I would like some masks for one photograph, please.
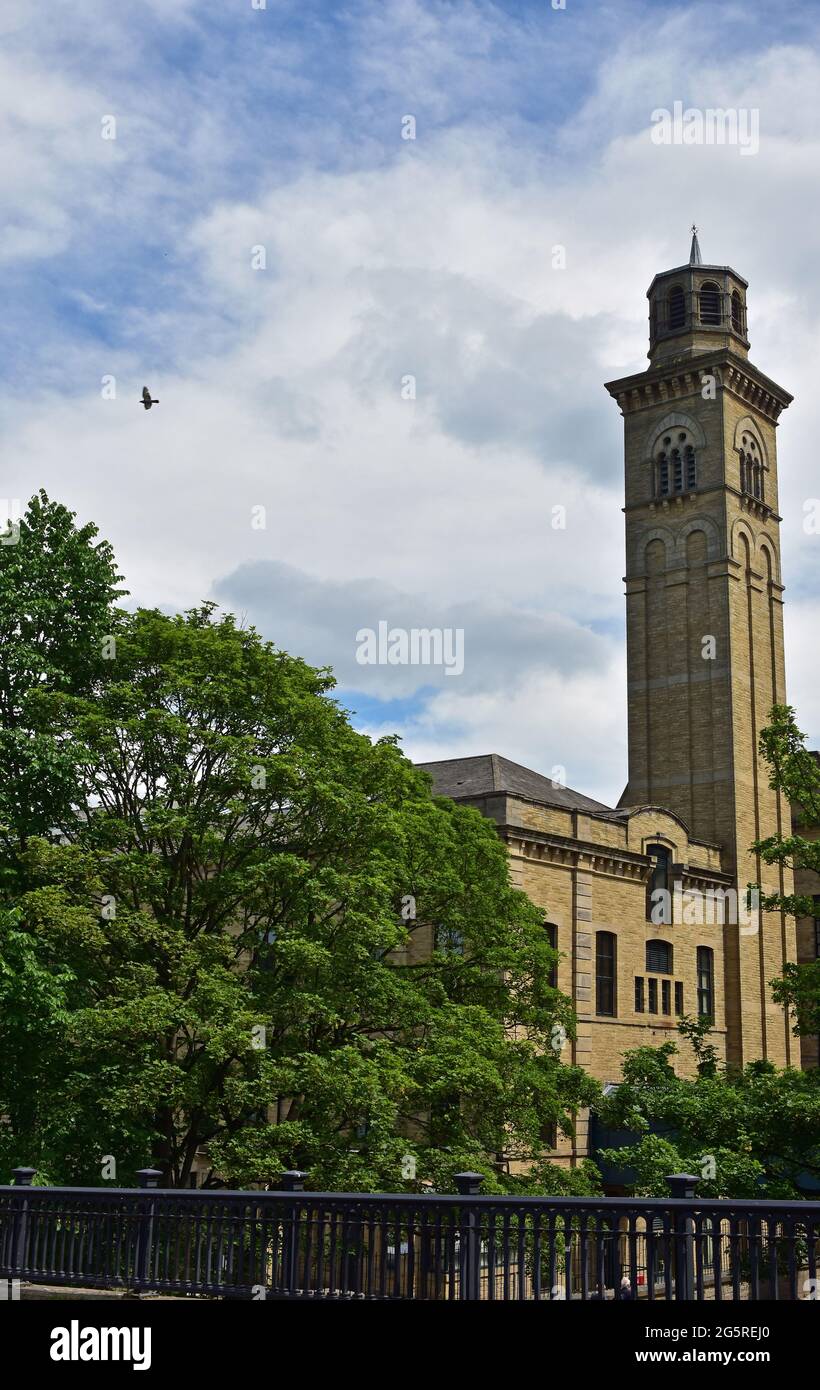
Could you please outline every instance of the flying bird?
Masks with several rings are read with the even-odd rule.
[[[158,404],[159,400],[151,397],[151,394],[148,387],[144,385],[142,393],[141,402],[147,412],[154,404]]]

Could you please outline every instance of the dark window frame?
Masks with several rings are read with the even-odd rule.
[[[734,290],[731,297],[731,322],[733,330],[741,336],[745,336],[744,307],[742,298],[738,291]]]
[[[671,897],[671,882],[672,860],[671,851],[668,846],[656,843],[646,845],[646,853],[649,858],[657,861],[647,884],[646,909],[646,920],[656,926],[672,926]],[[659,921],[652,918],[653,905],[651,893],[663,887],[670,895],[670,900],[668,905],[669,917]]]
[[[687,491],[694,490],[697,486],[697,465],[694,447],[690,444],[684,446],[685,489]]]
[[[617,939],[614,933],[603,931],[598,931],[595,940],[595,992],[596,1014],[603,1017],[617,1017]]]
[[[558,950],[557,939],[558,928],[556,924],[551,922],[545,922],[544,926],[547,937],[548,943],[552,949]],[[549,981],[550,987],[557,988],[558,984],[558,963],[556,962],[553,966],[550,973]]]
[[[671,286],[667,296],[667,326],[669,331],[676,331],[686,327],[687,314],[686,309],[686,298],[682,286]]]
[[[710,326],[720,326],[723,322],[723,298],[720,285],[711,281],[706,281],[699,287],[698,296],[699,316],[701,325]]]
[[[696,956],[697,982],[697,1002],[698,1016],[714,1022],[714,949],[704,946],[698,946]]]
[[[669,459],[667,454],[664,450],[659,456],[657,461],[658,465],[657,482],[657,495],[662,497],[671,495],[671,481]]]
[[[674,974],[674,949],[672,944],[659,938],[651,938],[645,944],[645,969],[647,973],[661,974],[670,976]]]

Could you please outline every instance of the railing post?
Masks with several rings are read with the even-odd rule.
[[[474,1207],[462,1206],[460,1210],[459,1232],[460,1236],[460,1280],[459,1295],[460,1299],[474,1301],[480,1299],[480,1219]],[[467,1197],[479,1195],[484,1178],[484,1174],[468,1171],[455,1174],[454,1178],[459,1195]]]
[[[14,1278],[22,1278],[25,1259],[28,1230],[29,1212],[29,1201],[23,1197],[14,1212],[13,1225],[13,1238],[10,1253],[12,1264],[8,1274],[13,1287]],[[34,1168],[21,1166],[12,1170],[13,1183],[15,1187],[30,1188],[36,1171]]]
[[[138,1293],[149,1285],[149,1268],[154,1236],[154,1228],[156,1205],[153,1199],[138,1202],[138,1221],[135,1266],[134,1291]],[[154,1191],[163,1175],[161,1170],[147,1168],[136,1172],[139,1190]]]
[[[289,1212],[283,1222],[282,1275],[284,1288],[287,1293],[295,1294],[298,1275],[299,1230],[298,1205],[294,1201],[289,1208]],[[280,1181],[280,1190],[291,1193],[304,1192],[305,1182],[310,1174],[304,1170],[289,1170],[282,1173]]]
[[[679,1215],[673,1212],[673,1228],[675,1283],[675,1299],[693,1301],[695,1296],[694,1283],[694,1220],[683,1212]],[[691,1202],[695,1200],[698,1177],[690,1174],[674,1174],[666,1177],[672,1198]]]

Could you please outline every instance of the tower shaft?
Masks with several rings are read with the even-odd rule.
[[[691,262],[655,278],[650,289],[650,365],[647,371],[606,385],[624,415],[629,778],[622,805],[656,805],[676,812],[695,838],[720,845],[723,866],[742,895],[749,883],[760,883],[764,892],[791,891],[781,868],[763,865],[752,842],[789,828],[789,806],[769,785],[769,775],[758,754],[758,740],[773,704],[785,702],[776,440],[777,419],[792,397],[749,362],[746,332],[746,283],[729,268]],[[768,983],[795,954],[793,927],[782,914],[765,913],[757,930],[734,919],[724,924],[725,981],[729,1060],[739,1064],[764,1055],[782,1066],[791,1059],[793,1045],[784,1011],[772,1002]]]

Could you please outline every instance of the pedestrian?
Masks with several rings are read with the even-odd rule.
[[[618,1296],[620,1300],[633,1300],[634,1296],[630,1280],[628,1276],[624,1275],[621,1280],[619,1292]]]

